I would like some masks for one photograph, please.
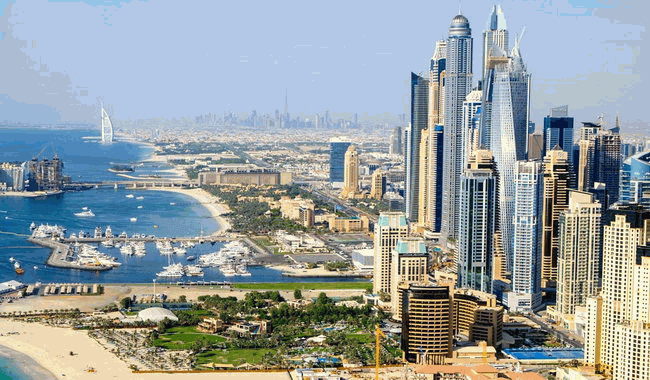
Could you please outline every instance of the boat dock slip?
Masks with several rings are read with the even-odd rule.
[[[72,257],[72,253],[69,245],[50,239],[40,239],[31,237],[27,239],[31,243],[52,249],[50,255],[46,262],[50,266],[63,268],[98,271],[105,271],[113,268],[110,266],[98,264],[90,266],[88,265],[84,265],[71,261]]]
[[[82,243],[101,243],[110,240],[116,242],[151,242],[168,241],[173,243],[190,242],[197,243],[228,242],[234,239],[230,236],[218,236],[210,235],[212,236],[194,237],[182,237],[176,238],[154,237],[136,237],[138,238],[129,237],[125,238],[121,237],[116,237],[108,238],[104,237],[98,238],[91,237],[85,238],[79,238],[77,237],[72,239],[66,238],[60,240],[61,243],[72,244],[77,242]]]

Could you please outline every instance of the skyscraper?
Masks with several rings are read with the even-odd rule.
[[[433,232],[440,232],[442,213],[442,189],[443,172],[442,168],[444,148],[443,144],[444,138],[444,128],[440,125],[430,126],[422,133],[420,149],[420,186],[418,196],[419,197],[418,204],[419,208],[418,215],[418,225],[425,228]]]
[[[330,183],[334,186],[339,187],[343,185],[344,179],[344,171],[345,155],[351,143],[348,139],[341,137],[330,139]]]
[[[459,14],[453,18],[449,28],[449,35],[447,41],[446,50],[445,103],[445,118],[443,198],[443,207],[441,233],[444,240],[457,237],[458,219],[458,210],[460,191],[460,176],[463,170],[462,165],[463,156],[462,147],[462,128],[463,104],[472,87],[472,47],[473,41],[469,22],[465,16]]]
[[[399,292],[399,285],[415,283],[421,283],[427,281],[429,257],[423,238],[410,237],[398,240],[395,247],[392,252],[391,272],[392,276],[391,287],[391,303],[394,319],[401,321],[402,312],[401,308],[402,304]]]
[[[445,98],[444,87],[444,81],[446,66],[447,42],[444,40],[436,41],[436,46],[430,63],[429,78],[429,105],[428,110],[429,126],[440,125],[444,123]]]
[[[542,255],[542,275],[541,280],[543,288],[554,288],[557,277],[557,266],[559,243],[558,239],[559,235],[559,224],[560,216],[564,210],[568,207],[569,201],[569,192],[571,176],[571,166],[568,160],[568,153],[564,151],[557,145],[553,149],[548,152],[544,159],[543,211],[541,216],[543,228],[541,245]]]
[[[414,73],[411,73],[411,121],[407,135],[405,156],[406,174],[406,192],[405,196],[406,206],[406,215],[409,220],[413,222],[417,222],[419,209],[418,204],[419,199],[418,194],[420,186],[420,148],[422,131],[427,128],[428,122],[428,105],[429,81],[425,78]]]
[[[462,147],[463,155],[463,160],[462,162],[463,168],[466,168],[469,159],[472,154],[472,152],[480,146],[479,138],[481,103],[482,92],[478,90],[474,90],[467,95],[466,99],[463,103],[463,123],[462,127],[463,141]]]
[[[344,164],[344,184],[341,196],[343,198],[355,198],[360,193],[359,188],[359,155],[355,145],[350,145],[345,153]]]
[[[559,247],[557,289],[557,310],[562,315],[575,315],[575,306],[585,306],[587,298],[596,295],[600,287],[601,217],[601,203],[596,203],[592,194],[578,191],[570,191],[568,208],[561,214],[559,222]]]
[[[622,165],[620,181],[620,202],[626,204],[637,203],[650,208],[650,152],[642,152],[626,159]]]
[[[597,182],[601,182],[605,184],[608,198],[608,205],[617,202],[619,198],[619,189],[620,183],[619,181],[622,157],[621,156],[621,137],[618,132],[618,128],[611,129],[602,131],[598,141],[599,145],[598,153]]]
[[[587,326],[585,336],[585,362],[589,365],[595,365],[596,370],[611,374],[614,380],[650,380],[650,293],[649,288],[650,276],[650,212],[634,205],[618,207],[608,210],[613,221],[604,227],[602,244],[603,248],[602,291],[599,297],[589,298],[587,302]]]
[[[403,154],[402,143],[402,136],[403,134],[401,126],[397,126],[392,131],[390,139],[389,154],[395,155],[399,155]]]
[[[541,304],[541,274],[540,265],[541,259],[540,250],[541,228],[541,200],[542,186],[541,165],[540,161],[518,161],[515,166],[515,194],[513,266],[512,291],[507,294],[507,304],[510,310],[519,311],[528,311],[533,310]]]
[[[573,163],[572,155],[574,143],[574,133],[573,129],[574,122],[574,118],[568,116],[568,106],[560,106],[551,109],[550,115],[544,118],[544,129],[543,133],[544,143],[543,155],[544,155],[556,146],[569,153],[569,161]]]
[[[509,34],[507,29],[507,25],[505,17],[500,5],[494,5],[487,24],[486,29],[483,33],[483,40],[482,79],[486,77],[488,72],[490,51],[494,46],[504,51],[509,51]]]
[[[460,218],[457,251],[458,265],[458,287],[474,289],[492,294],[492,278],[494,237],[497,215],[497,174],[492,154],[487,150],[478,149],[474,151],[464,172],[461,176]]]
[[[386,191],[386,173],[382,169],[378,169],[374,171],[371,177],[371,188],[370,197],[374,199],[381,200]]]
[[[516,162],[525,159],[528,133],[529,117],[529,107],[530,75],[527,71],[520,52],[520,40],[518,40],[512,50],[510,57],[491,55],[489,59],[489,71],[487,85],[491,94],[492,107],[490,125],[491,137],[490,142],[500,180],[499,189],[499,207],[500,219],[499,226],[502,238],[507,267],[512,269],[514,236],[513,226],[515,193],[515,170]]]
[[[392,278],[391,271],[392,252],[398,240],[404,238],[408,237],[408,224],[405,215],[400,212],[382,212],[374,226],[374,263],[373,292],[376,294],[383,292],[390,294],[391,290],[391,282]]]

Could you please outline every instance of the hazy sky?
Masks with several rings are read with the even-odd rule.
[[[178,117],[225,110],[269,112],[283,108],[285,87],[289,90],[289,112],[310,114],[328,109],[333,112],[354,112],[370,116],[408,112],[409,98],[409,72],[426,70],[436,40],[446,37],[450,20],[458,13],[459,1],[262,1],[102,1],[0,0],[4,13],[0,18],[0,55],[0,119],[38,121],[56,118],[75,120],[92,118],[98,95],[114,105],[116,118]],[[533,119],[538,125],[550,106],[569,103],[571,113],[579,120],[592,119],[602,111],[613,116],[618,109],[625,124],[647,123],[647,90],[641,86],[650,64],[643,55],[650,5],[642,0],[618,1],[594,0],[518,1],[501,0],[512,39],[526,26],[521,52],[533,76]],[[470,21],[475,44],[474,73],[480,73],[482,36],[493,2],[482,0],[462,0],[462,12]]]

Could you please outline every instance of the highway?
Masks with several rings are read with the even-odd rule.
[[[309,191],[320,198],[324,201],[328,203],[338,207],[343,213],[351,217],[363,215],[367,216],[374,224],[378,218],[376,215],[370,214],[356,207],[346,204],[346,201],[341,200],[334,196],[330,195],[323,191],[317,189],[310,185],[308,188]]]

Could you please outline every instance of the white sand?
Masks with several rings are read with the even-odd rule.
[[[169,376],[175,380],[200,379],[236,379],[254,377],[260,380],[283,379],[289,379],[287,372],[267,373],[247,373],[243,372],[186,374],[180,373],[165,375],[157,373],[147,374],[134,374],[124,363],[111,353],[106,351],[94,340],[88,336],[86,331],[77,331],[67,328],[56,328],[33,323],[14,322],[2,319],[0,323],[0,345],[24,354],[32,358],[40,365],[51,372],[59,379],[99,379],[124,379],[143,380],[156,379]],[[97,372],[93,373],[86,372],[91,366]],[[5,335],[12,331],[18,331],[18,335]],[[70,351],[74,352],[74,356],[70,356]]]
[[[190,189],[176,188],[152,188],[147,190],[163,191],[172,192],[185,195],[193,198],[207,208],[213,218],[219,226],[218,230],[213,235],[225,233],[231,226],[228,220],[221,215],[230,212],[230,210],[227,205],[219,202],[217,198],[203,189],[199,188]]]

